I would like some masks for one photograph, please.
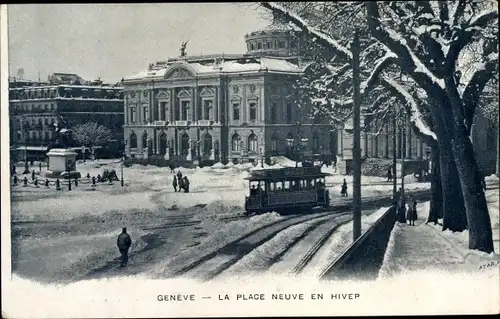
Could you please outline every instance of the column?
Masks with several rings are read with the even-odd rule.
[[[174,88],[170,88],[169,90],[170,96],[170,117],[172,122],[175,122],[175,115],[176,101],[177,99],[175,95],[175,90]]]
[[[198,114],[199,108],[198,110],[199,97],[199,93],[198,86],[194,87],[196,88],[193,88],[193,97],[194,101],[193,106],[193,113],[194,121],[196,121],[200,119],[200,115]]]
[[[221,90],[220,83],[219,86],[217,88],[217,96],[216,105],[214,109],[215,109],[215,116],[214,121],[217,121],[215,122],[220,123],[220,110],[221,104]]]
[[[406,147],[406,158],[412,159],[412,130],[410,125],[407,125],[406,140],[407,140]],[[407,119],[406,123],[410,124],[409,118],[408,116]]]
[[[153,94],[150,90],[149,95],[148,112],[149,122],[153,122],[154,120],[154,114],[153,110],[154,108],[154,104],[153,106],[154,101],[152,97],[153,95]]]
[[[195,107],[196,103],[196,94],[195,89],[193,86],[191,89],[191,104],[189,109],[188,110],[188,120],[191,120],[192,122],[196,121],[195,115],[196,111]]]
[[[419,152],[420,150],[420,158],[423,158],[424,156],[424,145],[423,141],[420,141]]]
[[[124,95],[124,124],[127,125],[129,124],[129,113],[128,98],[125,93]]]
[[[361,156],[363,157],[367,157],[368,155],[368,138],[367,133],[363,133],[362,136],[362,149]]]
[[[374,150],[373,154],[374,152],[374,157],[379,157],[379,142],[378,144],[380,134],[376,134],[378,135],[375,135],[373,141]]]

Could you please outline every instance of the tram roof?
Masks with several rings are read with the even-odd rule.
[[[332,174],[321,172],[321,167],[317,166],[312,167],[283,168],[275,169],[263,169],[255,170],[251,171],[251,176],[244,178],[244,179],[252,181],[263,180],[280,180],[295,179],[316,178],[329,176]]]

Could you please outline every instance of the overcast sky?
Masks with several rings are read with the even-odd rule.
[[[265,13],[254,5],[242,3],[237,4],[223,3],[190,3],[186,4],[169,3],[165,4],[99,4],[39,4],[9,5],[9,57],[10,75],[15,77],[19,68],[24,68],[24,79],[37,79],[39,71],[41,80],[46,80],[48,75],[55,72],[75,73],[90,81],[99,77],[103,80],[115,83],[123,77],[145,70],[150,62],[178,56],[181,43],[189,39],[186,50],[188,55],[219,53],[246,53],[245,34],[268,25],[270,21],[265,19]]]

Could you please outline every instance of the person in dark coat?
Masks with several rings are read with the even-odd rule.
[[[185,177],[184,175],[183,180],[183,186],[185,193],[189,193],[189,189],[190,183],[186,175]]]
[[[177,179],[179,188],[178,189],[178,190],[180,193],[183,188],[183,176],[181,172],[180,173],[180,169],[177,174]]]
[[[398,208],[398,222],[402,223],[406,223],[406,200],[405,202],[404,198],[400,197],[398,201],[397,210]]]
[[[348,190],[347,192],[348,187],[345,179],[344,178],[343,183],[341,187],[341,196],[343,196],[347,197],[348,195]]]
[[[128,228],[124,227],[122,229],[122,233],[118,236],[117,240],[117,244],[119,251],[121,255],[121,267],[125,266],[128,262],[128,252],[132,242],[130,235],[127,233],[127,229]]]
[[[177,192],[177,187],[178,185],[177,178],[174,174],[172,185],[174,189],[174,192]]]
[[[409,215],[408,219],[410,223],[410,225],[415,226],[415,222],[418,218],[417,211],[417,202],[413,197],[410,201]]]
[[[175,173],[174,169],[174,165],[172,164],[170,164],[169,167],[171,171],[172,174]]]
[[[387,182],[392,181],[393,177],[392,174],[392,170],[390,167],[387,172]]]

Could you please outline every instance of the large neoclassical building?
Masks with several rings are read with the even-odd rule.
[[[125,116],[124,134],[126,141],[126,152],[129,156],[140,157],[155,155],[177,156],[183,159],[220,160],[237,161],[258,159],[262,156],[287,155],[294,152],[306,155],[320,154],[335,156],[337,139],[335,132],[329,124],[309,118],[309,109],[298,107],[295,103],[293,84],[303,71],[300,59],[301,42],[292,29],[274,26],[245,35],[248,52],[243,54],[221,55],[187,56],[183,47],[180,57],[151,64],[147,71],[123,79]]]

